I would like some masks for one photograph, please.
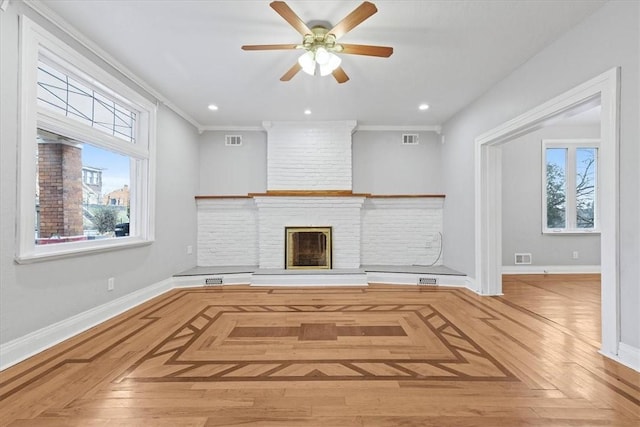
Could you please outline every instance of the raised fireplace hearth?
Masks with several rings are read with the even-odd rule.
[[[332,227],[285,227],[285,269],[332,269]]]

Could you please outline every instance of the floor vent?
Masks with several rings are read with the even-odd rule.
[[[222,285],[223,281],[224,280],[220,277],[214,277],[210,278],[206,278],[205,281],[205,285]]]
[[[402,137],[402,144],[405,145],[417,145],[418,143],[418,134],[403,134]]]
[[[527,265],[532,264],[532,254],[530,253],[515,253],[515,264],[518,265]]]
[[[418,284],[421,285],[437,285],[437,278],[424,277],[420,277],[418,280]]]
[[[242,135],[225,135],[225,145],[228,146],[238,146],[242,145]]]

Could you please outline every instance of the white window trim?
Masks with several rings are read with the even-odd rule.
[[[600,147],[600,139],[546,139],[542,140],[542,213],[542,233],[546,235],[567,235],[600,234],[600,225],[599,214],[600,208],[599,203],[600,175],[598,169],[599,158],[596,161],[596,185],[595,198],[594,225],[594,229],[583,229],[577,228],[574,217],[576,212],[575,197],[569,197],[574,194],[575,185],[575,173],[576,167],[575,148],[597,148],[599,157]],[[551,228],[547,227],[547,197],[546,190],[547,186],[546,161],[546,148],[567,148],[574,147],[574,150],[567,150],[566,177],[567,188],[566,191],[566,228]]]
[[[18,200],[16,262],[25,263],[151,244],[154,240],[155,208],[155,169],[156,105],[138,93],[25,16],[21,14],[20,79],[20,130],[18,156]],[[132,215],[131,222],[135,227],[131,236],[108,239],[36,246],[34,237],[35,229],[34,190],[36,186],[36,164],[35,160],[37,127],[56,132],[60,132],[80,141],[99,141],[102,148],[111,148],[136,160],[140,167],[133,167],[131,177]],[[76,75],[100,91],[116,99],[137,113],[137,122],[135,143],[130,143],[38,106],[37,101],[37,64],[40,57],[48,58],[63,68],[73,70]]]

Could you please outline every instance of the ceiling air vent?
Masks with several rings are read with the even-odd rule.
[[[405,145],[417,145],[418,143],[418,134],[403,134],[402,137],[402,144]]]
[[[225,135],[225,145],[228,146],[238,146],[242,145],[242,135]]]
[[[532,264],[532,254],[530,253],[515,253],[515,264],[518,265]]]

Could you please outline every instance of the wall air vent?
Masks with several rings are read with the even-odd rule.
[[[228,146],[238,146],[242,145],[242,135],[225,135],[225,145]]]
[[[525,265],[532,264],[532,254],[530,253],[515,253],[515,264],[518,265]]]
[[[425,277],[420,277],[418,280],[418,285],[437,285],[437,278]]]
[[[205,285],[209,286],[214,285],[222,285],[223,281],[222,277],[211,277],[205,279]]]
[[[403,134],[402,137],[402,144],[405,145],[417,145],[418,143],[418,134]]]

